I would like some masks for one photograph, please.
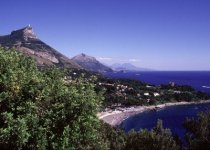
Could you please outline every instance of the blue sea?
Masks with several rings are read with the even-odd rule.
[[[210,93],[210,71],[149,71],[147,72],[128,72],[124,73],[120,72],[114,73],[108,73],[104,74],[108,77],[115,78],[120,78],[133,79],[143,81],[150,84],[158,85],[163,84],[167,84],[170,82],[175,82],[176,84],[183,85],[189,85],[193,87],[197,90]]]
[[[164,127],[171,129],[172,133],[178,135],[184,143],[185,136],[184,136],[186,131],[183,126],[183,122],[187,117],[189,118],[196,117],[197,112],[203,111],[210,110],[210,103],[205,104],[188,105],[176,106],[172,106],[162,109],[158,111],[147,111],[126,119],[122,124],[123,129],[127,132],[133,129],[138,131],[142,128],[150,129],[155,126],[158,119],[163,120]],[[133,79],[143,81],[147,83],[155,85],[166,84],[170,82],[174,82],[180,85],[190,85],[199,91],[210,93],[210,72],[178,72],[172,71],[168,72],[164,71],[164,72],[155,71],[153,72],[133,72],[121,73],[123,72],[115,73],[107,73],[106,76],[112,78],[120,78]]]
[[[183,142],[185,143],[185,135],[186,131],[184,127],[183,128],[183,123],[188,116],[188,118],[197,117],[198,112],[210,110],[210,103],[205,103],[207,104],[200,104],[184,105],[174,106],[170,106],[166,108],[162,109],[158,111],[147,111],[134,116],[127,119],[121,124],[121,127],[127,132],[128,132],[132,129],[136,130],[134,131],[138,131],[142,128],[146,128],[149,129],[153,128],[156,124],[158,119],[161,119],[163,122],[163,126],[166,128],[170,128],[172,132],[174,135],[178,135]]]

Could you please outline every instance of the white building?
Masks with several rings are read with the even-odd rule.
[[[153,93],[153,95],[156,97],[161,95],[158,93]]]
[[[149,93],[144,93],[144,96],[149,96]]]

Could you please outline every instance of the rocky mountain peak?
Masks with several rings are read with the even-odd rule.
[[[112,69],[104,65],[98,61],[95,57],[89,56],[83,53],[80,54],[72,58],[72,60],[84,68],[84,69],[96,72],[107,72],[112,71]]]
[[[89,56],[83,53],[80,54],[72,58],[74,61],[87,62],[98,62],[95,57]]]
[[[84,57],[87,55],[83,53],[82,54],[81,52],[81,56]]]
[[[31,57],[36,60],[37,65],[42,67],[54,65],[64,68],[76,68],[80,69],[82,67],[70,59],[56,50],[39,39],[33,31],[33,28],[29,25],[21,29],[13,31],[8,35],[0,36],[0,46],[9,48],[13,48],[27,56]]]
[[[33,28],[29,25],[23,28],[18,30],[12,31],[10,36],[12,37],[10,38],[20,38],[18,39],[22,38],[21,39],[26,41],[30,39],[37,39],[37,37],[33,31]]]

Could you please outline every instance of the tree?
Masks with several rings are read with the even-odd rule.
[[[107,124],[102,121],[101,121],[100,125],[101,125],[99,132],[100,132],[101,138],[101,140],[100,138],[102,144],[104,144],[104,147],[108,148],[106,149],[115,150],[123,150],[125,146],[126,140],[126,135],[121,129],[117,128],[115,128]]]
[[[171,131],[168,129],[164,129],[162,125],[162,121],[160,120],[158,120],[156,127],[155,127],[150,131],[143,129],[139,132],[135,132],[133,131],[128,134],[127,141],[125,148],[125,150],[129,149],[130,150],[177,150],[181,149],[181,146],[177,144],[177,143],[172,136]]]
[[[93,84],[81,78],[70,81],[65,80],[66,72],[56,68],[50,68],[40,72],[33,61],[14,50],[8,50],[0,47],[0,148],[3,149],[80,149],[88,150],[89,149],[103,149],[98,141],[99,135],[98,131],[99,127],[99,121],[96,115],[102,98],[101,94],[95,92]]]
[[[201,112],[200,114],[199,112],[197,119],[194,118],[190,119],[189,118],[185,121],[184,125],[188,132],[186,136],[188,145],[189,146],[189,150],[209,150],[210,148],[210,112]]]
[[[9,149],[9,148],[14,149],[20,148],[26,146],[31,137],[38,131],[38,126],[37,126],[39,118],[37,112],[38,112],[38,108],[36,104],[37,99],[41,96],[40,94],[41,90],[38,90],[39,86],[35,86],[42,82],[40,73],[34,64],[33,60],[30,59],[23,56],[17,52],[13,50],[12,51],[1,48],[0,51],[0,114],[0,146]]]

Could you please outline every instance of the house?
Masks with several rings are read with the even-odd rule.
[[[149,96],[151,94],[147,93],[144,93],[144,96]]]
[[[156,92],[157,93],[154,93],[152,94],[156,97],[161,95],[160,94]]]

